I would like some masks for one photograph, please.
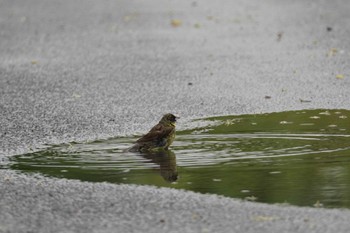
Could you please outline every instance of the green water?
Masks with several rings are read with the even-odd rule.
[[[12,157],[8,168],[27,172],[37,172],[45,175],[86,181],[137,184],[144,184],[190,190],[203,193],[211,193],[268,203],[282,203],[303,206],[312,206],[316,203],[320,203],[325,207],[339,207],[350,208],[350,110],[305,110],[266,114],[217,117],[200,120],[208,123],[206,127],[178,132],[170,151],[162,151],[146,154],[128,153],[122,152],[131,145],[137,138],[119,138],[83,144],[74,143],[56,146],[39,152]]]

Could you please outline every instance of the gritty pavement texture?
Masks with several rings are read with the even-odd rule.
[[[45,144],[56,144],[73,141],[90,141],[96,139],[143,133],[165,112],[173,112],[183,116],[178,128],[195,118],[218,115],[269,112],[311,108],[350,108],[350,42],[350,4],[345,0],[328,1],[324,0],[297,1],[277,0],[230,1],[140,0],[75,0],[29,0],[0,0],[0,161],[5,162],[7,157],[39,148]],[[157,231],[187,232],[348,232],[350,211],[287,207],[252,203],[176,190],[128,185],[97,184],[24,175],[0,169],[0,232],[153,232]]]

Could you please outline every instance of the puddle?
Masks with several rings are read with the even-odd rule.
[[[12,157],[7,168],[28,172],[38,172],[45,175],[86,181],[120,183],[144,184],[190,190],[203,193],[210,193],[268,203],[280,203],[304,206],[317,206],[350,208],[350,110],[306,110],[267,114],[217,117],[205,119],[210,126],[178,132],[177,137],[170,151],[162,151],[146,154],[125,153],[122,151],[132,145],[136,138],[118,138],[84,144],[73,143],[50,147],[44,151]]]

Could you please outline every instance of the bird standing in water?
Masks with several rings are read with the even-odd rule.
[[[160,148],[167,150],[174,140],[175,138],[175,127],[176,121],[179,117],[169,113],[163,116],[157,125],[156,125],[146,134],[136,141],[135,145],[128,150],[131,152],[144,152],[149,151]]]

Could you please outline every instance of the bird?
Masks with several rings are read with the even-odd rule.
[[[179,117],[178,117],[170,113],[166,113],[161,119],[158,124],[151,128],[151,130],[136,141],[134,145],[127,151],[132,152],[145,152],[160,149],[168,150],[169,146],[171,145],[175,138],[175,130],[176,122]]]

